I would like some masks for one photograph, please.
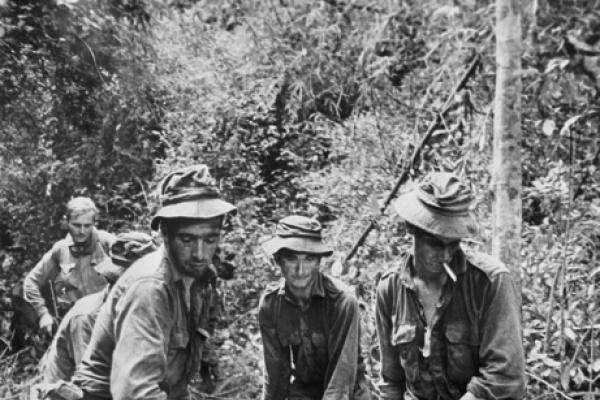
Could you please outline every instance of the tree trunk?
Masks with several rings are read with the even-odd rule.
[[[492,178],[492,191],[494,196],[492,217],[493,223],[492,253],[508,266],[519,289],[520,289],[521,275],[520,267],[522,210],[521,195],[521,182],[522,178],[521,167],[521,100],[522,84],[520,75],[522,46],[521,31],[521,8],[518,0],[496,0],[496,88],[494,104]]]

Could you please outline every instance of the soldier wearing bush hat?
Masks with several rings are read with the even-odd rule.
[[[145,255],[158,249],[151,236],[145,233],[133,231],[119,234],[109,250],[109,257],[93,268],[108,281],[108,285],[101,291],[84,297],[78,300],[62,320],[51,344],[40,365],[43,384],[53,384],[60,380],[69,381],[75,370],[76,365],[81,361],[84,351],[89,341],[93,326],[101,306],[107,298],[110,288],[131,264]]]
[[[342,283],[336,281],[319,271],[320,259],[332,255],[332,249],[322,241],[322,230],[319,221],[302,216],[295,215],[282,218],[276,227],[274,236],[262,243],[263,250],[274,259],[284,276],[280,283],[266,290],[260,301],[258,318],[263,344],[264,366],[264,399],[369,399],[369,393],[364,384],[364,372],[359,365],[359,335],[358,306],[355,298]]]
[[[127,399],[146,398],[175,399],[188,397],[187,383],[199,370],[204,343],[213,330],[215,322],[213,281],[216,273],[211,261],[219,242],[223,217],[236,209],[233,205],[220,199],[218,187],[205,165],[196,165],[170,173],[159,185],[162,207],[156,214],[151,224],[154,229],[159,228],[165,244],[157,251],[141,259],[126,271],[112,289],[106,304],[99,313],[89,346],[72,380],[83,389],[86,399]]]
[[[407,230],[413,237],[412,251],[399,269],[384,276],[377,287],[376,318],[382,364],[380,390],[382,399],[397,399],[401,398],[454,400],[461,399],[518,399],[524,396],[524,359],[520,326],[520,312],[515,288],[508,270],[499,260],[478,252],[468,250],[460,246],[460,240],[476,235],[477,226],[471,210],[473,195],[469,184],[449,173],[435,172],[426,176],[414,190],[399,197],[394,203],[395,210],[406,223]]]

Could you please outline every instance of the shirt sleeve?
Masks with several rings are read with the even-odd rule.
[[[348,399],[352,398],[356,383],[358,354],[359,329],[358,310],[358,304],[356,299],[349,294],[343,292],[338,300],[335,309],[329,334],[329,347],[331,356],[327,370],[332,372],[324,392],[323,400],[335,400]]]
[[[260,330],[263,344],[264,370],[263,400],[279,400],[287,397],[291,372],[290,365],[290,349],[282,345],[277,336],[275,320],[276,317],[274,307],[269,307],[267,299],[263,296],[260,302],[258,317]]]
[[[24,299],[32,305],[39,317],[49,313],[46,303],[42,295],[41,288],[58,273],[59,264],[54,254],[54,248],[43,255],[44,256],[26,276],[23,283]]]
[[[167,366],[167,352],[170,335],[169,328],[173,312],[170,307],[171,301],[169,293],[164,283],[153,279],[144,279],[134,283],[117,303],[115,307],[114,318],[115,346],[113,353],[110,381],[110,389],[114,400],[129,399],[166,399],[168,395],[158,386],[165,378]]]
[[[392,320],[392,305],[395,297],[393,292],[390,287],[393,283],[392,276],[381,281],[377,289],[376,302],[376,326],[378,335],[381,361],[381,378],[379,383],[380,399],[401,399],[405,390],[405,375],[400,363],[397,348],[391,344],[392,332],[393,327]]]
[[[480,323],[481,337],[479,352],[480,361],[479,374],[471,379],[467,387],[468,392],[472,393],[476,398],[493,400],[500,399],[519,399],[523,397],[525,388],[524,361],[524,354],[522,342],[520,314],[515,287],[510,276],[506,271],[492,277],[490,284],[484,295],[484,304],[481,312],[482,318]]]
[[[40,362],[40,370],[43,383],[48,384],[56,383],[60,380],[69,381],[74,372],[75,366],[73,362],[72,354],[70,352],[71,344],[69,332],[70,332],[71,317],[68,313],[61,322],[50,346]]]
[[[88,315],[77,315],[71,320],[70,327],[70,337],[71,355],[74,365],[78,365],[82,360],[84,351],[89,343],[93,327],[93,322]]]

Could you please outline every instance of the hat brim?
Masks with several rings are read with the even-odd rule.
[[[161,208],[152,219],[151,224],[151,228],[154,230],[158,229],[159,225],[161,219],[184,218],[197,219],[209,219],[224,215],[236,210],[236,207],[232,204],[217,198],[212,199],[207,199],[188,201],[168,205]]]
[[[448,238],[457,239],[469,238],[475,236],[478,230],[478,225],[472,213],[460,214],[443,213],[431,207],[427,206],[419,200],[416,192],[409,192],[401,196],[393,202],[393,206],[398,215],[407,222],[427,232]]]
[[[262,243],[261,246],[267,254],[272,255],[283,249],[287,249],[299,252],[317,254],[326,257],[331,256],[333,252],[332,248],[316,240],[298,237],[292,237],[284,238],[276,236],[269,239]]]

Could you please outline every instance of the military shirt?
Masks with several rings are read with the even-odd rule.
[[[179,399],[188,397],[187,383],[198,370],[204,341],[214,328],[212,324],[216,318],[212,315],[213,287],[208,283],[189,295],[189,305],[186,299],[186,281],[188,277],[179,272],[174,266],[165,248],[160,249],[143,257],[126,270],[114,286],[98,315],[88,347],[72,380],[86,392],[99,398],[119,400],[123,399]]]
[[[358,349],[358,308],[356,299],[341,284],[319,272],[312,290],[308,307],[303,310],[298,303],[287,291],[284,280],[276,287],[267,290],[261,299],[259,307],[259,324],[262,337],[265,369],[263,398],[269,400],[279,400],[289,398],[320,399],[352,399],[357,377]]]
[[[40,370],[44,384],[54,383],[60,380],[69,381],[82,358],[84,351],[88,344],[97,315],[109,292],[109,287],[107,286],[102,291],[80,298],[63,318],[49,348],[40,363]]]
[[[413,257],[409,256],[401,269],[384,277],[377,287],[376,319],[382,365],[380,390],[382,399],[402,399],[457,400],[468,391],[478,399],[519,399],[523,397],[525,385],[524,372],[524,359],[519,309],[514,285],[507,269],[501,262],[485,254],[460,250],[452,261],[451,266],[457,277],[456,284],[449,278],[443,290],[441,300],[435,312],[428,351],[424,351],[426,326],[423,310],[417,295],[413,278]]]
[[[115,239],[113,235],[105,231],[93,229],[89,246],[80,251],[76,247],[70,234],[63,239],[55,243],[50,251],[48,251],[24,279],[24,299],[32,305],[39,317],[49,312],[47,304],[41,290],[52,282],[58,310],[61,314],[65,312],[80,298],[89,294],[95,293],[103,289],[107,282],[103,276],[96,272],[93,266],[99,263],[107,256],[110,246]]]

